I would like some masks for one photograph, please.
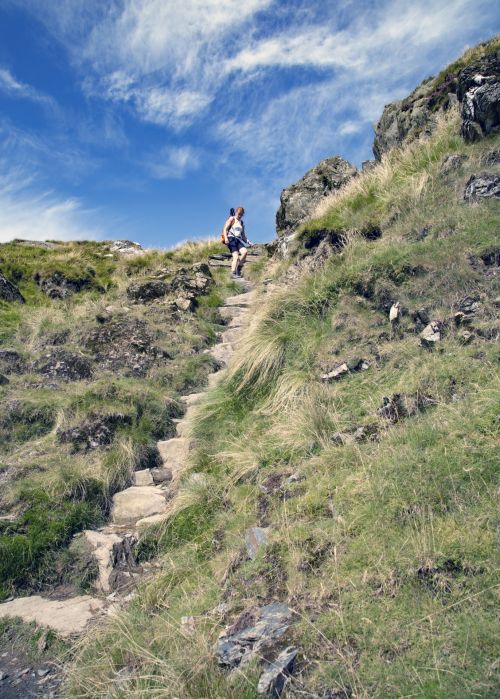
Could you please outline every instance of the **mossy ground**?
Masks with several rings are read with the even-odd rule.
[[[0,271],[17,284],[27,302],[23,304],[0,302],[0,348],[18,351],[25,363],[25,372],[8,374],[10,383],[0,387],[1,492],[0,503],[4,517],[0,522],[0,598],[34,590],[44,590],[64,581],[85,587],[89,581],[67,548],[74,534],[85,528],[98,526],[106,520],[112,494],[130,483],[134,468],[146,466],[149,453],[153,455],[156,441],[174,435],[173,419],[183,413],[177,397],[202,385],[212,368],[212,359],[203,353],[223,327],[217,309],[225,295],[235,293],[234,283],[228,281],[225,270],[214,271],[216,284],[208,295],[201,298],[196,312],[177,320],[165,312],[161,303],[132,305],[125,295],[128,284],[145,279],[159,270],[175,270],[206,259],[209,254],[224,250],[217,242],[189,243],[170,251],[150,251],[130,258],[110,253],[108,243],[54,243],[52,248],[33,247],[14,242],[0,246]],[[121,320],[145,322],[149,333],[158,340],[158,346],[168,352],[169,359],[152,366],[145,376],[136,376],[125,367],[116,371],[96,365],[92,380],[63,382],[44,379],[28,368],[47,352],[62,349],[91,356],[85,344],[90,333],[100,326],[96,318],[105,314]],[[70,444],[61,444],[57,437],[58,431],[85,422],[91,415],[122,414],[126,416],[109,446],[75,453]],[[64,300],[49,299],[35,279],[45,279],[55,272],[70,278],[91,279],[92,284]]]
[[[131,671],[119,690],[122,697],[256,697],[258,662],[230,674],[218,667],[213,646],[221,629],[243,609],[274,600],[288,600],[298,617],[285,641],[300,648],[299,663],[287,691],[289,696],[381,697],[495,697],[499,693],[495,612],[498,601],[498,568],[496,496],[498,415],[496,272],[480,260],[498,246],[499,202],[468,205],[461,198],[466,179],[481,167],[484,153],[498,148],[498,138],[467,147],[458,136],[458,120],[450,115],[432,138],[396,153],[326,203],[315,220],[308,222],[293,254],[302,259],[308,231],[329,228],[343,232],[347,245],[319,270],[256,302],[254,318],[224,382],[211,391],[193,430],[198,443],[172,518],[145,542],[148,551],[155,549],[163,564],[162,573],[143,586],[128,610],[93,635],[79,652],[68,690],[73,697],[105,697],[122,667]],[[397,393],[433,398],[427,407],[393,425],[377,413],[384,397]],[[269,544],[251,561],[235,562],[246,526],[270,526]],[[413,313],[422,308],[443,326],[443,339],[433,351],[421,346]],[[325,368],[357,357],[368,359],[369,368],[329,385],[318,381]],[[480,301],[466,345],[452,317],[466,295]],[[376,439],[341,445],[331,436],[364,425],[374,426]],[[448,154],[467,155],[460,168],[447,175],[440,170]],[[403,310],[400,326],[391,329],[387,308],[398,299]],[[382,238],[368,242],[359,233],[378,225]],[[181,618],[194,616],[194,629],[187,630]],[[274,270],[278,277],[289,262]]]

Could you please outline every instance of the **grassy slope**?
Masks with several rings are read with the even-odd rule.
[[[163,572],[144,587],[128,611],[83,646],[72,674],[71,691],[75,696],[104,697],[118,671],[125,666],[132,670],[129,680],[120,685],[120,697],[256,697],[256,666],[229,675],[217,667],[212,645],[225,622],[253,603],[287,598],[299,616],[287,640],[301,648],[300,663],[291,687],[313,693],[329,689],[360,697],[414,696],[427,697],[497,696],[494,612],[498,587],[495,530],[495,444],[497,407],[496,348],[487,338],[495,324],[493,278],[474,268],[470,261],[498,248],[499,202],[465,205],[460,199],[466,179],[480,168],[481,153],[499,146],[493,138],[471,147],[459,140],[457,117],[449,117],[432,139],[395,154],[328,202],[307,230],[332,227],[345,232],[348,245],[322,269],[261,303],[228,379],[213,390],[195,428],[199,447],[193,460],[193,471],[204,473],[204,480],[186,477],[182,500],[176,514],[153,540],[163,558]],[[432,319],[447,321],[465,295],[481,297],[472,344],[463,345],[453,323],[447,322],[440,347],[433,352],[421,348],[409,312],[425,306]],[[433,397],[437,405],[392,426],[376,414],[384,396],[418,391]],[[244,562],[221,584],[230,561],[241,548],[244,528],[258,523],[271,525],[270,544],[252,561]],[[369,359],[371,368],[328,386],[316,380],[323,366],[359,356]],[[378,441],[339,446],[330,441],[333,433],[373,422],[380,428]],[[398,299],[406,310],[399,332],[391,336],[385,302]],[[265,495],[265,484],[270,475],[296,473],[302,479]],[[469,159],[449,177],[439,172],[446,155],[464,153]],[[370,243],[354,233],[380,224],[383,238]],[[195,633],[187,633],[180,618],[195,615]],[[230,606],[227,614],[216,610],[222,599]],[[303,255],[304,230],[295,255]],[[430,230],[425,238],[416,235],[424,226]]]
[[[0,246],[0,270],[19,286],[27,304],[0,302],[0,349],[16,349],[29,362],[56,348],[80,352],[89,333],[98,327],[95,317],[111,305],[113,318],[145,320],[150,333],[159,335],[155,343],[173,356],[164,366],[154,367],[142,378],[96,368],[95,380],[44,385],[37,374],[10,374],[10,384],[0,387],[0,399],[4,407],[0,412],[0,506],[3,514],[10,512],[14,521],[0,521],[0,599],[12,593],[40,589],[65,581],[84,584],[91,570],[80,570],[78,560],[65,548],[76,531],[104,522],[112,493],[129,483],[132,471],[159,439],[168,437],[175,430],[171,418],[181,410],[176,401],[180,393],[202,384],[212,365],[209,356],[192,352],[213,342],[219,326],[216,309],[225,293],[234,293],[234,285],[226,284],[223,273],[217,273],[217,285],[208,296],[201,298],[196,314],[180,323],[163,313],[161,304],[131,305],[124,294],[127,286],[161,268],[172,269],[206,259],[207,254],[220,250],[217,243],[189,244],[169,252],[154,251],[135,257],[110,256],[106,243],[61,243],[50,249],[26,247],[15,243]],[[104,414],[117,411],[130,417],[130,423],[120,427],[111,447],[72,454],[70,445],[57,443],[56,430],[82,423],[92,413]],[[92,287],[65,300],[50,300],[32,279],[36,273],[43,279],[56,270],[70,277],[91,279]],[[52,346],[55,334],[63,338],[63,345]]]

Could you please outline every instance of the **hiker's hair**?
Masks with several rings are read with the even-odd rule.
[[[236,210],[237,215],[239,213],[241,213],[243,215],[245,212],[244,208],[242,207],[238,207]]]

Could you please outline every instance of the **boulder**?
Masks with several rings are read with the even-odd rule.
[[[109,249],[111,253],[115,253],[120,254],[126,256],[131,255],[144,254],[145,251],[140,244],[132,241],[126,240],[117,240],[113,241],[106,241],[109,245]]]
[[[436,400],[429,396],[419,393],[412,395],[395,393],[392,396],[383,398],[382,406],[378,409],[377,414],[382,417],[393,423],[397,422],[404,418],[413,416],[429,407],[436,405]]]
[[[127,287],[127,295],[129,299],[142,303],[146,303],[165,296],[165,295],[171,291],[171,286],[167,283],[159,279],[154,279],[144,282],[133,283]]]
[[[481,199],[490,198],[500,198],[500,175],[493,173],[482,173],[477,175],[473,175],[466,183],[463,197],[465,201],[472,202],[476,202]]]
[[[281,637],[286,632],[293,620],[293,613],[286,603],[274,603],[258,608],[251,608],[243,612],[230,627],[224,630],[219,637],[216,647],[216,652],[219,664],[232,668],[240,666],[246,663],[254,657],[261,656],[264,649]]]
[[[115,433],[118,427],[131,424],[132,420],[130,416],[119,413],[113,413],[105,415],[92,415],[85,421],[79,425],[65,430],[57,430],[57,436],[59,443],[71,443],[73,453],[80,451],[88,451],[100,447],[110,445],[114,438]]]
[[[157,468],[150,469],[150,471],[154,484],[160,484],[171,481],[173,476],[171,469],[166,467],[159,467]]]
[[[424,328],[420,334],[420,342],[422,346],[427,348],[431,348],[437,344],[441,339],[441,327],[439,323],[433,321]]]
[[[41,289],[49,298],[56,299],[64,299],[72,295],[81,291],[95,286],[93,275],[91,274],[79,277],[68,277],[64,272],[56,271],[51,274],[47,277],[43,278],[38,274],[34,276],[35,281]],[[103,291],[102,287],[95,287]]]
[[[209,267],[207,263],[198,263],[189,268],[182,268],[177,271],[173,277],[171,285],[173,290],[182,294],[193,295],[194,297],[208,293],[215,283]]]
[[[279,238],[288,236],[294,232],[298,226],[310,217],[313,211],[325,196],[345,185],[351,178],[357,174],[357,169],[350,163],[337,155],[323,160],[305,174],[299,181],[284,189],[281,194],[280,201],[280,206],[276,215],[276,231]]]
[[[128,524],[133,523],[142,518],[148,517],[152,515],[160,514],[166,511],[166,503],[164,491],[157,487],[151,486],[132,486],[113,495],[112,516],[112,521],[116,524]]]
[[[25,303],[25,300],[18,288],[11,282],[2,274],[0,272],[0,300],[11,302]]]
[[[86,335],[83,342],[86,349],[90,351],[98,362],[101,368],[113,371],[124,369],[127,375],[144,376],[150,367],[161,362],[170,357],[169,353],[154,344],[155,337],[147,323],[142,320],[124,317],[116,319],[96,327]]]
[[[456,172],[467,160],[468,156],[464,154],[451,154],[446,157],[443,162],[440,168],[441,174],[446,175]]]
[[[0,350],[0,370],[6,374],[22,374],[28,370],[27,364],[20,354],[17,351],[5,349],[6,350]]]
[[[458,87],[458,96],[461,103],[461,115],[462,119],[461,132],[464,139],[469,142],[478,140],[489,134],[500,131],[500,52],[483,57],[462,70],[459,76]]]
[[[269,663],[260,678],[257,687],[257,692],[269,699],[275,699],[280,696],[284,687],[286,679],[292,674],[298,650],[293,647],[288,647],[281,652],[273,662]]]
[[[33,366],[34,371],[48,378],[55,379],[60,379],[64,381],[72,381],[88,379],[92,378],[93,372],[92,363],[85,357],[79,353],[57,350],[43,355]]]
[[[256,527],[251,527],[245,531],[244,537],[246,550],[248,557],[252,560],[254,559],[261,548],[267,544],[268,538],[268,528]]]

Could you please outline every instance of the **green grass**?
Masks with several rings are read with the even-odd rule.
[[[132,671],[122,696],[153,696],[161,685],[170,697],[255,697],[259,667],[251,666],[231,675],[217,666],[212,649],[220,631],[244,609],[274,599],[288,599],[299,616],[286,641],[300,648],[300,661],[290,687],[299,694],[321,696],[328,688],[361,697],[496,697],[498,690],[495,608],[498,602],[498,572],[496,478],[498,422],[497,349],[483,328],[498,329],[494,300],[498,294],[497,278],[470,261],[498,248],[499,202],[469,206],[460,201],[464,183],[478,169],[483,152],[498,147],[498,138],[467,146],[459,140],[457,119],[451,114],[431,139],[392,154],[371,173],[366,173],[325,204],[299,237],[293,260],[305,258],[308,232],[330,227],[345,234],[346,246],[320,269],[256,302],[250,327],[224,381],[211,390],[193,428],[197,446],[170,519],[143,541],[145,557],[156,552],[163,566],[158,576],[145,584],[129,609],[94,635],[79,652],[69,687],[70,696],[103,697],[118,671],[126,666]],[[377,413],[384,397],[397,393],[432,396],[433,405],[392,425]],[[246,526],[270,525],[270,544],[252,561],[244,561],[230,573],[230,562],[241,549]],[[443,324],[443,339],[434,352],[421,347],[412,314],[421,307]],[[482,302],[473,323],[472,344],[464,345],[452,317],[460,300],[469,294]],[[368,359],[369,369],[323,385],[317,378],[329,367],[359,357]],[[339,446],[331,436],[364,425],[375,426],[376,439]],[[440,174],[441,163],[451,153],[465,153],[469,158],[452,177]],[[398,330],[391,329],[387,309],[398,299],[404,311]],[[381,226],[382,238],[369,242],[360,234],[372,226]],[[195,616],[194,633],[187,634],[180,621],[183,616]],[[279,483],[274,492],[265,489],[270,475]],[[216,611],[221,601],[228,605],[226,616]],[[292,473],[300,480],[287,482]]]
[[[145,377],[128,376],[126,370],[109,371],[96,364],[93,379],[46,386],[38,373],[9,374],[10,383],[0,388],[3,408],[0,415],[2,482],[0,501],[2,512],[10,513],[11,520],[0,523],[0,597],[43,589],[65,582],[86,583],[87,569],[79,570],[78,550],[68,548],[74,534],[88,527],[95,527],[106,520],[113,494],[131,483],[133,470],[158,464],[157,440],[170,438],[175,432],[174,419],[181,416],[183,409],[178,396],[203,387],[214,363],[202,350],[214,342],[222,327],[217,309],[226,295],[234,293],[234,284],[218,271],[214,273],[215,285],[207,297],[201,297],[197,312],[179,322],[160,304],[131,306],[125,292],[128,285],[159,271],[173,276],[177,269],[202,261],[222,247],[215,241],[189,243],[170,251],[151,251],[129,258],[109,254],[108,243],[59,243],[52,248],[28,247],[15,243],[0,245],[0,270],[20,287],[27,304],[0,303],[0,347],[18,351],[28,365],[58,348],[92,356],[87,337],[99,326],[95,316],[143,321],[156,345],[168,351],[169,358],[150,369]],[[118,426],[111,446],[74,453],[70,444],[60,442],[57,433],[110,413],[123,414],[126,419]],[[80,279],[88,275],[104,292],[91,287],[62,300],[50,299],[42,292],[34,277],[45,279],[55,271]]]

